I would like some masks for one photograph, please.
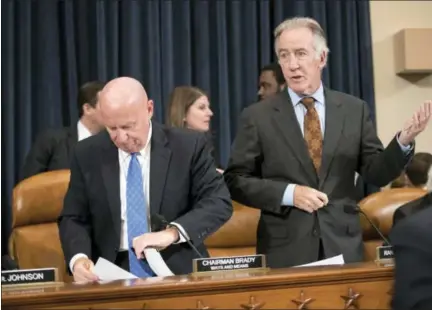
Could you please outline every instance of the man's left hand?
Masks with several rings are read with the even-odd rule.
[[[407,121],[398,138],[400,143],[405,146],[409,145],[414,141],[415,137],[425,129],[431,117],[432,113],[432,100],[426,100],[420,107],[413,115],[410,120]]]
[[[179,239],[179,233],[176,228],[170,227],[162,231],[149,233],[146,233],[138,237],[134,238],[133,242],[133,246],[135,253],[139,259],[144,258],[144,249],[149,248],[154,248],[158,250],[164,249],[169,246],[175,242]]]

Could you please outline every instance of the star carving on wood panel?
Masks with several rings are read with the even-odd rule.
[[[300,297],[297,299],[292,299],[292,302],[296,304],[297,308],[297,309],[302,310],[307,310],[307,305],[313,301],[315,300],[312,298],[305,298],[305,295],[303,289],[300,293]]]
[[[355,293],[352,288],[349,288],[347,296],[341,296],[342,300],[343,298],[345,302],[345,306],[344,309],[349,309],[352,307],[354,307],[354,309],[359,309],[358,306],[358,299],[363,295],[359,293]]]
[[[241,306],[243,309],[250,310],[257,310],[262,308],[265,303],[263,302],[256,302],[256,300],[254,296],[251,296],[249,299],[249,304],[241,304]]]
[[[214,309],[208,306],[204,306],[206,305],[200,300],[197,301],[197,305],[196,309],[205,310],[209,310]]]

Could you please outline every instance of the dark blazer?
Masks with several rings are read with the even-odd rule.
[[[151,145],[150,180],[150,214],[161,214],[170,222],[174,221],[182,226],[189,236],[191,241],[205,257],[208,253],[203,243],[205,238],[214,232],[226,222],[232,214],[232,206],[229,193],[222,176],[217,172],[212,158],[206,146],[206,140],[203,134],[178,128],[165,128],[153,122]],[[76,253],[84,253],[95,262],[101,256],[114,263],[120,243],[121,215],[119,173],[118,150],[109,138],[109,134],[105,131],[97,135],[86,139],[77,144],[71,162],[71,177],[69,187],[64,202],[64,206],[58,221],[61,242],[67,264]],[[174,274],[186,274],[192,272],[192,260],[197,256],[187,243],[172,245],[160,253]]]
[[[346,262],[357,262],[363,260],[363,247],[359,215],[344,213],[344,205],[356,206],[356,193],[354,183],[354,175],[357,170],[366,182],[382,187],[399,175],[409,159],[402,151],[395,138],[385,150],[377,136],[366,104],[358,98],[325,88],[326,119],[321,168],[317,176],[289,96],[286,91],[246,108],[242,114],[238,132],[233,144],[230,161],[224,175],[233,200],[261,210],[257,234],[257,252],[266,254],[269,267],[287,267],[312,262],[318,259],[321,238],[325,257],[343,254]],[[314,214],[310,214],[292,206],[281,206],[283,195],[289,183],[308,186],[326,193],[329,198],[329,204]]]
[[[22,180],[40,173],[54,170],[65,169],[69,169],[70,165],[70,160],[73,148],[77,144],[78,138],[76,124],[75,126],[56,129],[50,129],[45,131],[38,135],[25,160],[21,173],[20,180]]]
[[[428,207],[432,207],[432,192],[430,192],[425,195],[415,200],[409,202],[395,210],[393,217],[393,227],[404,219]]]
[[[392,303],[392,309],[397,310],[409,310],[413,309],[420,310],[425,310],[432,309],[432,235],[431,231],[432,223],[432,203],[428,207],[414,214],[398,224],[391,232],[390,236],[393,247],[395,258],[394,285],[394,291]]]
[[[357,179],[357,181],[355,185],[356,197],[356,201],[359,202],[363,199],[372,194],[381,191],[381,188],[376,186],[371,185],[364,182],[363,178],[359,175]]]

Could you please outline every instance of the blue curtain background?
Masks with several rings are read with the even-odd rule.
[[[156,104],[155,118],[160,121],[164,119],[165,107],[170,91],[177,85],[196,85],[209,93],[214,115],[212,126],[216,136],[215,144],[223,167],[227,162],[232,140],[235,135],[239,115],[243,108],[256,101],[257,83],[260,67],[276,59],[273,50],[273,30],[282,20],[294,16],[309,16],[318,20],[327,34],[330,51],[329,62],[322,79],[327,86],[359,97],[367,101],[374,116],[373,71],[370,22],[368,1],[278,0],[217,1],[121,0],[64,0],[34,1],[2,0],[2,7],[2,181],[2,253],[6,250],[10,221],[11,194],[24,159],[37,133],[44,129],[66,126],[77,122],[76,97],[78,86],[90,80],[108,80],[118,76],[132,76],[141,81]]]

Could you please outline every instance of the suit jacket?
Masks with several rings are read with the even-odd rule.
[[[363,248],[359,215],[344,213],[344,205],[356,205],[356,193],[354,185],[354,177],[356,170],[366,182],[382,187],[399,175],[409,159],[402,151],[395,137],[385,150],[377,136],[366,105],[363,101],[352,96],[331,90],[325,89],[326,118],[322,160],[320,171],[316,173],[290,99],[288,92],[282,92],[268,99],[250,106],[243,111],[237,135],[233,144],[230,161],[224,175],[233,200],[261,210],[257,233],[257,252],[266,254],[269,267],[285,267],[317,261],[321,238],[325,257],[342,254],[346,262],[354,262],[361,261],[363,257]],[[284,191],[289,183],[312,187],[327,194],[329,198],[329,204],[314,214],[310,214],[292,206],[281,206]]]
[[[432,309],[432,236],[431,232],[432,222],[432,208],[430,203],[429,207],[420,211],[401,222],[391,231],[390,236],[392,243],[395,257],[394,286],[394,291],[392,303],[392,309],[397,310],[409,310],[414,309],[421,310]]]
[[[372,194],[380,191],[382,189],[379,187],[375,186],[365,183],[362,177],[359,175],[357,179],[357,181],[355,185],[356,197],[356,201],[359,202],[363,199]]]
[[[415,200],[409,202],[395,210],[393,217],[393,227],[398,223],[407,217],[408,217],[428,207],[432,207],[432,192],[430,192],[425,195]]]
[[[73,148],[77,144],[78,138],[76,125],[71,127],[66,127],[59,129],[52,129],[45,131],[38,135],[25,160],[21,173],[20,180],[22,180],[40,173],[55,170],[66,169],[70,169],[70,160]]]
[[[173,128],[167,129],[153,122],[150,162],[150,214],[161,214],[170,222],[174,221],[182,226],[189,236],[191,241],[204,257],[208,255],[203,242],[205,238],[214,232],[228,220],[232,214],[232,206],[228,190],[221,175],[215,171],[214,161],[206,147],[206,139],[202,134],[184,129]],[[84,253],[95,262],[101,256],[114,263],[120,246],[121,214],[118,150],[109,138],[109,134],[105,131],[97,135],[86,139],[78,143],[72,156],[70,184],[64,202],[64,206],[58,221],[61,242],[67,264],[76,253]],[[196,258],[196,254],[187,243],[172,245],[160,253],[174,274],[189,274],[192,269],[192,259]]]

